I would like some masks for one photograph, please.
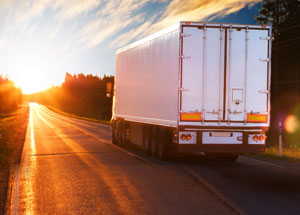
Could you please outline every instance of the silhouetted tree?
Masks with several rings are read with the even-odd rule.
[[[106,82],[114,82],[114,76],[105,76],[102,78],[90,74],[86,75],[82,74],[77,74],[73,75],[66,73],[65,79],[61,86],[57,87],[53,87],[43,92],[32,95],[31,100],[38,101],[38,102],[56,107],[66,112],[97,119],[109,120],[111,117],[112,102],[112,98],[108,98],[106,95]]]
[[[16,111],[17,106],[21,101],[22,97],[22,93],[20,89],[15,87],[14,83],[7,78],[0,75],[0,113],[9,113],[14,111],[15,109]]]
[[[300,121],[299,94],[300,52],[299,54],[300,46],[300,0],[264,0],[262,3],[262,7],[258,16],[255,16],[259,24],[272,24],[273,31],[272,54],[271,100],[271,105],[272,109],[271,114],[271,132],[269,140],[270,143],[276,143],[278,138],[278,124],[280,120],[282,123],[289,114],[297,115]],[[290,134],[285,133],[286,139]],[[300,134],[300,128],[296,133]],[[285,143],[289,142],[287,139]]]

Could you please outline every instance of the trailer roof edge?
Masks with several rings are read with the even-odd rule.
[[[116,51],[116,54],[118,54],[125,51],[140,45],[144,43],[152,40],[169,33],[179,29],[180,23],[178,23],[169,27],[159,31],[155,33],[141,39],[137,41],[125,46],[121,48]]]
[[[125,46],[116,50],[116,54],[119,54],[130,49],[138,46],[142,44],[150,41],[164,35],[179,29],[182,26],[187,24],[185,23],[190,23],[187,25],[204,25],[204,24],[208,26],[218,26],[222,25],[224,27],[230,27],[228,26],[237,27],[241,27],[242,28],[246,26],[264,28],[270,29],[273,27],[270,25],[248,24],[243,24],[223,23],[210,23],[200,22],[186,21],[182,21],[177,23],[176,24],[164,29],[157,32],[141,39]]]

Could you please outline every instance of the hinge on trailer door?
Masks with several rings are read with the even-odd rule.
[[[220,109],[219,111],[211,110],[213,111],[208,111],[205,113],[215,114],[216,115],[220,113]]]
[[[270,90],[260,90],[257,92],[264,94],[270,94]]]
[[[244,113],[242,111],[238,111],[234,110],[233,112],[229,111],[230,114],[235,114],[233,115]]]
[[[179,91],[185,92],[183,91],[189,91],[189,89],[185,88],[179,88]]]
[[[186,34],[182,33],[181,36],[184,37],[189,37],[193,35],[189,34]]]
[[[259,61],[264,62],[269,62],[270,60],[270,58],[263,58],[265,59],[260,58]]]
[[[261,37],[258,39],[263,40],[272,40],[273,38],[269,36],[265,37]]]
[[[191,57],[192,56],[188,56],[182,55],[181,58],[184,59],[190,59]]]

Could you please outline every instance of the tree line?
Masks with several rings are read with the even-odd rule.
[[[36,93],[29,96],[29,101],[34,101],[42,104],[51,106],[68,113],[74,114],[80,116],[103,120],[110,120],[112,113],[112,96],[108,97],[107,94],[107,85],[112,84],[112,88],[113,90],[114,76],[105,76],[101,78],[90,74],[86,75],[81,73],[72,75],[73,74],[66,73],[65,79],[61,86],[54,86],[49,89],[42,92]]]
[[[300,98],[300,41],[300,0],[263,0],[261,9],[258,16],[256,18],[259,24],[272,24],[272,58],[271,65],[272,69],[271,78],[271,128],[269,134],[269,143],[277,143],[279,132],[279,122],[284,123],[287,116],[291,115],[296,116],[300,123],[300,108],[299,104]],[[293,133],[284,132],[285,144],[288,146],[298,144],[300,141],[300,125]],[[294,122],[296,127],[297,122]]]
[[[1,75],[0,76],[0,114],[7,114],[12,112],[16,110],[19,103],[20,104],[22,101],[22,91],[14,85],[13,81],[10,81],[8,78]]]

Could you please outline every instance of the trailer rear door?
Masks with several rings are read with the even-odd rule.
[[[181,58],[182,72],[180,93],[181,95],[180,111],[181,121],[193,121],[246,122],[248,114],[268,114],[268,80],[269,42],[269,32],[267,29],[242,27],[220,26],[208,26],[204,25],[194,26],[185,25],[182,29],[182,41]]]
[[[226,77],[227,75],[226,84],[226,114],[225,121],[246,121],[248,113],[257,114],[267,114],[268,78],[268,70],[267,66],[269,61],[268,54],[268,31],[260,29],[252,29],[245,27],[247,28],[231,28],[227,29],[227,66]]]
[[[196,113],[201,113],[201,121],[207,120],[217,121],[222,120],[223,114],[224,84],[224,35],[225,29],[221,28],[207,28],[204,26],[188,26],[183,27],[182,42],[182,63],[181,114],[188,114],[192,116],[187,117],[187,120],[193,121],[200,120]],[[194,118],[192,113],[196,114]]]

